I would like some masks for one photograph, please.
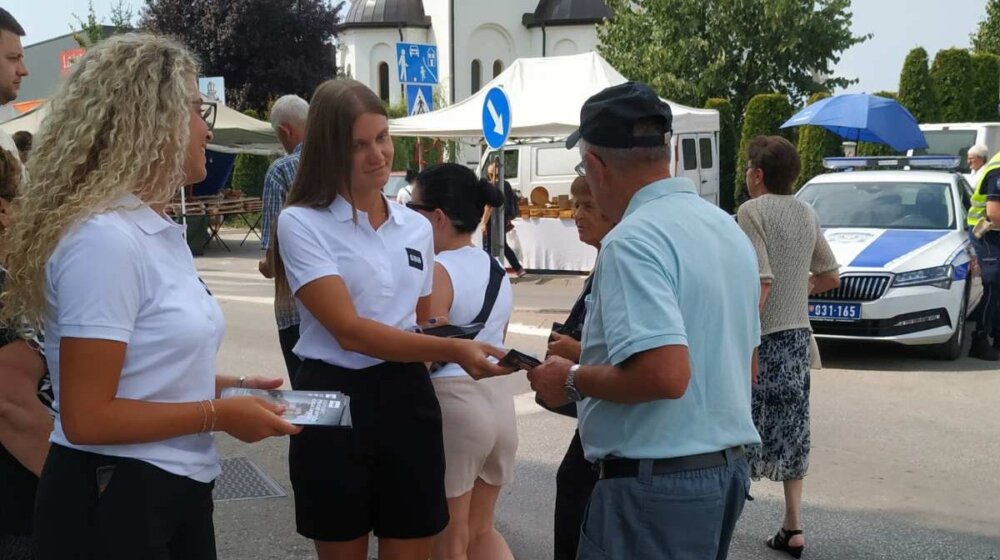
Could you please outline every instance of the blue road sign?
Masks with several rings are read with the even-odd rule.
[[[432,84],[438,84],[438,61],[436,44],[396,43],[396,58],[399,83]]]
[[[482,127],[484,138],[491,149],[498,149],[504,145],[509,135],[511,126],[511,111],[509,99],[503,89],[499,87],[493,87],[488,91],[484,101],[482,112]]]
[[[408,113],[411,116],[426,113],[433,111],[433,86],[428,84],[406,84],[406,98]]]

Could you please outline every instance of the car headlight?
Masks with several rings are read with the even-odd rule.
[[[953,266],[947,265],[899,273],[895,275],[892,285],[894,287],[904,287],[923,286],[927,285],[944,289],[950,289],[953,275]]]

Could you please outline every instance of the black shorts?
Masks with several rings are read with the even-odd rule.
[[[53,444],[43,468],[36,497],[34,534],[38,560],[86,560],[98,558],[102,560],[213,560],[217,559],[214,534],[212,490],[215,483],[203,483],[167,472],[144,461],[111,457],[72,449]]]
[[[361,370],[346,369],[315,360],[304,360],[295,381],[299,390],[339,390],[350,396],[353,428],[306,427],[300,434],[291,437],[289,456],[290,479],[294,490],[297,531],[306,538],[322,541],[350,541],[373,532],[380,538],[408,539],[429,537],[443,531],[449,520],[444,484],[445,465],[441,410],[424,364],[385,363]]]

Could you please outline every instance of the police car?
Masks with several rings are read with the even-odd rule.
[[[926,347],[939,359],[958,359],[966,333],[966,319],[983,295],[965,227],[971,187],[960,174],[940,169],[957,166],[957,159],[925,156],[909,158],[828,158],[824,162],[828,168],[852,170],[820,175],[808,182],[795,196],[811,205],[819,217],[826,238],[840,265],[841,287],[809,298],[809,317],[816,336],[820,338],[891,342]],[[891,166],[908,168],[904,170],[883,169]],[[868,167],[882,168],[874,170],[855,170]]]

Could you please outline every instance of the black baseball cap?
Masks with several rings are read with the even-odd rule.
[[[649,86],[640,82],[627,82],[622,84],[609,87],[589,98],[581,109],[580,128],[569,136],[566,141],[566,148],[573,148],[582,136],[589,144],[611,148],[655,147],[666,145],[666,134],[672,132],[672,114],[669,104],[661,100]],[[661,134],[650,136],[634,136],[634,125],[637,120],[662,118],[663,128]]]

